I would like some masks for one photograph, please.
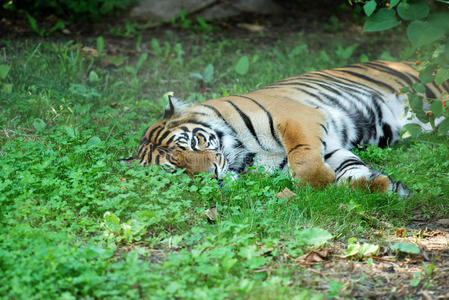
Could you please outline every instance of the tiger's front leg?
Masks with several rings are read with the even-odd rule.
[[[335,173],[330,167],[325,164],[321,155],[321,145],[319,137],[311,135],[310,132],[306,132],[297,121],[290,119],[279,124],[278,128],[287,156],[288,162],[292,175],[299,179],[299,183],[307,183],[314,187],[322,187],[334,183],[335,179]]]
[[[355,188],[366,189],[373,192],[383,192],[392,191],[397,193],[402,197],[406,197],[411,194],[409,189],[399,181],[395,181],[390,177],[376,170],[368,168],[364,162],[357,156],[349,150],[343,148],[339,148],[325,153],[325,162],[335,171],[337,184],[348,182]]]

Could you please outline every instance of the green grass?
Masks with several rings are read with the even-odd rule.
[[[163,40],[146,42],[150,53],[146,59],[129,58],[119,67],[105,66],[83,52],[79,44],[29,41],[8,43],[2,56],[12,68],[0,85],[12,84],[12,91],[2,90],[0,96],[0,297],[15,299],[46,298],[83,299],[100,298],[221,298],[311,299],[313,295],[338,295],[338,283],[331,283],[327,291],[309,284],[307,270],[294,263],[294,259],[305,252],[309,244],[302,230],[317,227],[329,231],[338,242],[354,236],[378,244],[388,241],[371,240],[373,230],[384,230],[382,221],[404,227],[418,210],[429,217],[448,217],[449,171],[447,138],[428,136],[408,141],[389,149],[370,148],[358,154],[366,161],[406,184],[416,192],[414,199],[402,200],[391,194],[371,194],[334,186],[319,191],[308,187],[298,188],[291,179],[282,174],[267,176],[260,172],[251,173],[234,182],[229,182],[222,188],[206,176],[198,176],[193,181],[183,173],[168,174],[156,168],[125,167],[116,160],[134,154],[142,130],[161,116],[165,103],[164,92],[173,91],[180,97],[192,102],[222,95],[248,91],[258,86],[292,75],[315,69],[329,68],[359,61],[361,54],[374,59],[379,53],[345,51],[353,44],[330,44],[323,48],[320,40],[300,35],[285,37],[275,43],[254,47],[238,39],[217,41],[203,35],[192,35],[193,42],[186,44],[173,35]],[[249,72],[243,75],[235,73],[234,65],[244,54],[250,59]],[[213,80],[205,82],[191,77],[191,73],[202,73],[209,64],[213,65]],[[215,205],[220,213],[217,222],[209,224],[203,211]],[[286,186],[298,195],[288,200],[275,198]]]

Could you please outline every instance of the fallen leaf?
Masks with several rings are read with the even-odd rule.
[[[387,257],[372,256],[373,259],[375,260],[389,262],[393,262],[397,260],[396,257],[393,256]]]
[[[122,65],[127,59],[126,57],[114,56],[105,56],[101,61],[101,62],[104,66],[108,66],[111,65],[115,67],[118,67]]]
[[[219,215],[216,206],[214,206],[209,209],[207,209],[205,210],[205,214],[206,218],[209,223],[215,223],[215,222]]]
[[[276,197],[279,199],[289,199],[297,196],[296,195],[296,194],[290,190],[286,187],[285,186],[284,190],[276,194]]]
[[[117,102],[113,102],[108,105],[112,108],[113,108],[117,107],[118,103]]]
[[[97,49],[90,47],[85,47],[81,48],[81,51],[88,55],[90,55],[94,57],[95,58],[99,57],[98,56],[98,52]]]
[[[297,262],[298,261],[303,264],[312,264],[322,262],[328,257],[329,253],[330,252],[326,249],[323,249],[319,250],[313,250],[310,252],[304,255],[297,258]]]
[[[404,228],[396,228],[396,237],[404,237],[406,236],[406,232]]]
[[[446,234],[442,231],[438,230],[429,230],[427,227],[423,232],[423,237],[430,237],[443,236]]]
[[[265,26],[259,25],[257,24],[241,23],[237,25],[239,26],[238,27],[254,32],[263,31],[265,28]]]

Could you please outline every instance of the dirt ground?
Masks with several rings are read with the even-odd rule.
[[[324,249],[312,255],[308,254],[298,260],[300,264],[307,267],[314,276],[309,277],[308,284],[327,290],[329,289],[329,282],[336,281],[344,284],[340,291],[340,297],[362,299],[449,299],[449,234],[447,230],[430,230],[426,229],[418,231],[409,229],[408,237],[402,238],[393,236],[388,239],[392,244],[396,242],[413,242],[422,250],[420,255],[398,255],[382,247],[377,255],[368,260],[349,259],[343,257],[346,245],[336,245],[329,249]]]

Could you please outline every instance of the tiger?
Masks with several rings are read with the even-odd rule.
[[[372,192],[394,192],[403,197],[411,196],[411,192],[406,185],[377,170],[370,167],[351,151],[355,148],[370,145],[376,145],[382,148],[389,146],[400,140],[400,129],[407,123],[415,123],[430,131],[430,125],[422,123],[413,113],[406,109],[408,96],[400,92],[402,88],[411,86],[419,80],[419,74],[412,62],[395,62],[378,60],[339,68],[309,72],[272,83],[245,94],[239,94],[213,99],[190,105],[170,95],[163,118],[146,129],[140,140],[136,155],[124,160],[135,161],[144,166],[157,165],[170,172],[181,169],[190,175],[206,172],[219,179],[226,177],[235,179],[257,166],[262,166],[267,172],[282,171],[288,172],[302,185],[307,184],[315,188],[322,188],[328,185],[349,183],[352,187],[365,189]],[[425,98],[435,99],[449,92],[449,80],[439,86],[434,83],[426,84]],[[438,118],[436,124],[443,119]]]

